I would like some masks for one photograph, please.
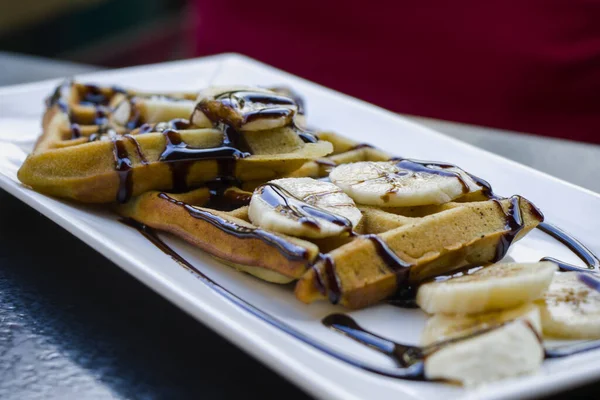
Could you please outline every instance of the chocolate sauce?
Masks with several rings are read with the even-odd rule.
[[[539,229],[560,242],[568,248],[587,265],[587,270],[581,267],[571,264],[549,257],[544,257],[539,261],[550,261],[556,263],[561,270],[570,271],[580,271],[585,272],[587,271],[600,272],[600,260],[593,252],[572,236],[558,227],[548,223],[542,222],[536,227]]]
[[[281,86],[283,87],[271,87],[266,89],[268,89],[282,95],[287,97],[293,100],[297,106],[298,114],[305,115],[305,106],[303,98],[297,93],[290,88]]]
[[[198,208],[177,200],[164,193],[160,193],[158,196],[163,199],[182,207],[194,218],[202,220],[211,224],[226,233],[241,239],[258,239],[275,248],[288,259],[294,261],[308,261],[309,254],[307,250],[300,246],[296,245],[277,235],[259,228],[247,227],[229,221],[205,209]]]
[[[359,150],[357,149],[368,148],[374,148],[374,146],[367,143],[360,143],[348,149],[348,151]]]
[[[397,161],[396,166],[402,170],[407,170],[416,173],[420,172],[430,174],[447,177],[452,177],[458,179],[462,187],[462,192],[467,194],[470,190],[468,184],[459,172],[448,170],[457,167],[451,164],[426,161],[419,161],[410,159],[396,158],[392,161]],[[398,174],[404,175],[401,170]]]
[[[305,143],[316,143],[319,141],[318,140],[317,136],[313,133],[303,129],[294,124],[293,129],[295,129],[297,133],[301,140]]]
[[[79,104],[86,105],[101,105],[105,106],[109,104],[110,97],[106,96],[99,87],[95,85],[88,84],[82,86],[83,90],[80,94],[81,99]]]
[[[170,120],[168,123],[168,127],[171,129],[179,130],[183,130],[190,129],[191,125],[190,121],[186,119],[182,118],[175,118],[177,119]]]
[[[154,131],[154,125],[147,123],[143,123],[139,128],[137,133],[139,134],[143,134],[148,133]]]
[[[504,211],[502,205],[499,200],[494,199],[493,201],[495,202],[505,215],[506,228],[509,230],[501,237],[496,249],[496,253],[492,262],[499,262],[506,254],[510,246],[514,241],[516,237],[525,226],[522,216],[520,206],[520,196],[514,196],[510,198],[510,205],[508,211]]]
[[[204,184],[209,188],[210,196],[209,202],[203,206],[203,207],[221,211],[230,211],[249,205],[253,193],[251,193],[235,190],[232,188],[241,186],[241,183],[236,180],[226,179],[217,179],[217,180]]]
[[[236,90],[218,94],[215,98],[225,107],[230,109],[239,111],[242,119],[241,124],[247,123],[261,119],[268,119],[287,118],[293,116],[295,111],[291,108],[282,106],[292,106],[296,105],[293,99],[272,93],[266,93],[244,90]],[[234,121],[228,121],[226,117],[213,109],[209,101],[200,101],[197,106],[214,124],[218,122],[230,124]],[[246,112],[242,112],[247,103],[262,104],[264,107],[252,107]]]
[[[113,141],[113,152],[115,163],[115,169],[119,178],[119,185],[116,199],[118,203],[124,203],[129,200],[132,194],[133,185],[132,174],[132,163],[124,143],[122,139],[116,138]]]
[[[130,141],[134,146],[136,150],[136,154],[137,154],[140,160],[143,165],[147,165],[149,163],[148,162],[145,156],[142,151],[139,143],[135,138],[135,137],[129,134],[125,134],[123,137]]]
[[[98,126],[97,134],[103,134],[108,132],[109,126],[108,116],[111,111],[102,106],[96,108],[95,113],[94,124]]]
[[[244,134],[240,132],[231,126],[229,126],[222,124],[221,129],[225,136],[223,145],[233,147],[244,153],[252,154],[251,149],[246,139]]]
[[[142,121],[141,120],[141,113],[139,108],[137,105],[138,98],[132,97],[128,99],[130,107],[130,114],[125,126],[128,130],[132,130],[141,125]]]
[[[592,289],[598,292],[600,292],[600,280],[592,277],[592,275],[590,274],[579,273],[578,276],[579,280],[587,286]]]
[[[406,345],[394,342],[362,328],[356,321],[346,314],[331,314],[322,319],[323,325],[375,350],[388,356],[400,367],[404,368],[408,368],[417,364],[421,367],[425,356],[422,349],[417,346]],[[420,373],[424,372],[421,369]]]
[[[73,85],[72,82],[68,80],[57,86],[51,96],[46,99],[46,106],[49,108],[54,106],[58,106],[61,111],[65,113],[69,113],[69,108],[67,102],[62,97],[62,91],[65,87]]]
[[[349,233],[352,229],[352,224],[350,220],[340,215],[332,213],[324,209],[312,205],[298,198],[277,184],[271,183],[266,183],[257,188],[256,192],[260,194],[261,198],[268,204],[279,212],[293,218],[298,221],[303,225],[318,230],[322,229],[318,220],[324,220],[335,225],[341,226]]]
[[[315,263],[312,268],[315,272],[315,281],[317,290],[324,296],[326,296],[332,304],[338,304],[342,296],[342,292],[338,278],[335,269],[334,259],[329,254],[319,254],[319,259],[322,264]]]
[[[158,248],[183,267],[196,275],[206,286],[241,308],[270,325],[286,333],[308,345],[328,355],[357,368],[373,373],[389,377],[404,379],[423,379],[423,369],[419,362],[407,368],[399,368],[381,367],[367,363],[338,351],[319,341],[297,330],[284,322],[252,305],[217,283],[199,270],[175,251],[160,238],[154,229],[131,219],[125,219],[120,221],[135,229],[139,232]]]
[[[413,265],[413,264],[406,262],[398,257],[396,253],[390,249],[386,242],[379,236],[375,234],[361,236],[372,242],[377,252],[378,256],[382,259],[389,269],[395,273],[398,279],[398,286],[405,286],[408,281],[408,276],[410,269]]]
[[[158,161],[168,162],[172,172],[173,178],[173,185],[176,191],[184,191],[188,189],[187,180],[188,173],[191,166],[194,161],[207,160],[217,160],[218,170],[218,176],[222,178],[233,177],[235,172],[235,163],[237,159],[251,155],[241,151],[234,147],[229,147],[230,141],[229,137],[225,134],[225,139],[222,146],[213,148],[197,148],[191,147],[182,140],[180,133],[172,129],[167,129],[162,132],[166,139],[166,146]]]
[[[76,139],[81,137],[81,129],[79,124],[75,123],[74,123],[70,125],[71,135],[71,140]]]
[[[502,327],[512,322],[505,323],[476,331],[470,334],[439,342],[423,347],[401,344],[382,337],[361,327],[356,321],[346,314],[331,314],[322,319],[323,325],[375,350],[388,356],[399,366],[405,368],[417,365],[421,366],[423,361],[431,354],[447,345],[478,336]],[[600,348],[600,339],[578,343],[544,348],[545,358],[561,358]],[[533,325],[529,321],[523,320],[526,324],[537,337],[543,347],[543,340]]]
[[[315,159],[314,162],[319,165],[329,167],[335,167],[338,165],[333,161],[325,159]]]
[[[126,219],[120,221],[134,228],[158,248],[183,267],[193,273],[209,288],[241,308],[270,325],[286,333],[308,345],[332,357],[362,370],[384,376],[401,379],[416,380],[424,380],[424,359],[445,344],[488,332],[493,328],[477,332],[474,334],[425,347],[421,347],[402,344],[386,339],[361,327],[349,315],[337,314],[330,315],[321,320],[325,326],[341,333],[348,337],[388,356],[399,365],[395,368],[376,366],[340,352],[317,340],[299,331],[277,318],[265,312],[249,303],[214,281],[181,256],[162,240],[154,229],[131,219]],[[600,348],[600,341],[563,346],[544,350],[546,358],[564,357],[585,351]],[[168,201],[180,203],[173,199]],[[197,211],[202,210],[192,208]]]

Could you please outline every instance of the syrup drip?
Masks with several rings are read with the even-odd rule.
[[[521,212],[520,205],[520,196],[514,196],[509,199],[511,203],[507,212],[504,210],[499,200],[493,200],[498,205],[505,215],[506,228],[510,230],[502,236],[496,248],[496,253],[493,261],[494,263],[500,261],[506,254],[510,246],[514,241],[516,237],[524,227],[524,223]]]
[[[149,163],[148,162],[142,151],[139,143],[135,138],[135,137],[129,134],[125,134],[123,137],[130,141],[134,146],[136,150],[136,152],[140,160],[143,165],[147,165]]]
[[[348,149],[348,151],[359,150],[357,149],[368,148],[373,148],[375,147],[367,143],[360,143]]]
[[[563,244],[582,260],[587,265],[587,270],[595,272],[600,272],[600,259],[590,250],[580,242],[568,233],[553,225],[546,223],[540,223],[537,228],[549,235]],[[550,261],[556,263],[561,270],[570,271],[578,271],[587,272],[585,269],[550,257],[544,257],[539,261]]]
[[[79,124],[75,123],[74,123],[70,125],[71,135],[71,140],[76,139],[81,137],[81,129]]]
[[[322,264],[315,263],[312,268],[315,272],[316,281],[315,281],[317,290],[324,296],[326,296],[332,304],[338,304],[341,299],[342,292],[338,278],[335,272],[335,266],[333,258],[327,254],[319,254],[319,260],[322,261]]]
[[[113,141],[113,152],[115,163],[115,169],[117,172],[119,179],[119,187],[117,193],[117,202],[124,203],[128,201],[132,194],[133,183],[132,176],[132,163],[124,143],[122,139],[116,138]]]
[[[408,170],[414,173],[422,172],[423,173],[447,177],[452,177],[458,179],[462,187],[463,193],[468,193],[470,190],[468,184],[459,172],[448,170],[457,167],[451,164],[442,163],[399,158],[396,158],[392,161],[397,161],[396,166],[402,170]],[[401,170],[398,174],[405,175]],[[394,193],[393,189],[390,193]]]
[[[252,305],[217,283],[199,270],[175,251],[160,238],[154,229],[131,219],[125,219],[120,221],[135,229],[158,248],[183,267],[193,273],[209,288],[241,308],[270,325],[286,333],[308,345],[328,355],[357,368],[373,373],[394,378],[415,380],[416,379],[423,379],[423,366],[417,363],[407,368],[397,368],[381,367],[367,363],[338,351],[319,341],[297,330],[284,322]]]
[[[214,148],[194,148],[189,146],[182,139],[180,133],[172,129],[166,129],[163,133],[166,139],[166,147],[158,160],[169,163],[173,177],[173,185],[176,191],[184,191],[188,189],[187,178],[191,166],[194,161],[207,160],[216,160],[219,168],[218,175],[221,178],[230,178],[234,177],[235,167],[235,161],[240,158],[244,158],[250,155],[234,147],[229,146],[231,142],[226,133],[222,146]]]
[[[306,344],[336,359],[365,371],[392,378],[412,380],[425,380],[423,362],[425,358],[443,345],[488,332],[493,328],[477,332],[471,335],[425,347],[420,347],[398,343],[382,337],[361,327],[350,316],[342,314],[333,314],[324,318],[322,322],[326,327],[339,332],[352,339],[375,350],[387,355],[400,366],[395,368],[384,367],[373,365],[342,353],[315,339],[297,330],[284,322],[252,305],[217,283],[202,272],[175,251],[160,238],[154,229],[131,219],[123,219],[121,222],[135,229],[158,248],[183,267],[193,273],[209,288],[241,308],[270,325],[288,334]],[[565,357],[582,352],[600,348],[600,341],[589,342],[563,346],[545,350],[545,358],[552,358]]]

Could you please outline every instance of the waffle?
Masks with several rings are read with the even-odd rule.
[[[200,108],[209,113],[219,101],[195,101],[197,93],[148,94],[111,87],[103,87],[67,82],[57,88],[47,102],[47,109],[43,118],[43,133],[32,152],[19,171],[18,178],[25,184],[42,193],[89,203],[125,202],[132,197],[154,189],[183,191],[217,179],[235,180],[240,185],[250,182],[276,178],[295,170],[306,162],[329,153],[332,147],[328,142],[315,140],[311,134],[294,125],[270,124],[271,129],[257,130],[241,135],[242,118],[251,119],[256,129],[263,122],[277,121],[276,112],[281,111],[281,105],[268,103],[289,99],[264,89],[229,88],[230,93],[243,93],[248,96],[263,96],[259,107],[249,111],[237,105],[229,115],[204,115]],[[288,107],[285,122],[289,122],[299,111]],[[213,129],[225,123],[228,129]]]
[[[60,87],[50,99],[43,123],[44,133],[19,172],[20,180],[40,192],[85,202],[113,203],[113,209],[121,216],[135,220],[146,226],[171,233],[201,248],[228,265],[267,281],[277,283],[296,282],[295,295],[302,303],[325,300],[351,308],[360,308],[413,291],[421,282],[476,266],[487,265],[500,260],[514,241],[519,240],[544,219],[532,203],[521,197],[497,198],[485,181],[468,174],[470,184],[466,185],[454,166],[397,158],[368,144],[354,141],[333,132],[308,133],[305,128],[303,104],[287,88],[265,89],[242,87],[205,89],[198,94],[145,94],[113,88],[105,88],[69,83]],[[318,197],[332,192],[295,196],[270,181],[277,178],[328,180],[330,171],[337,166],[364,161],[385,162],[429,173],[456,177],[463,185],[461,195],[439,204],[405,207],[355,204],[362,214],[359,224],[343,227],[338,235],[324,237],[287,234],[255,224],[249,214],[249,203],[257,196],[263,199],[267,190],[275,191],[283,201],[275,209],[301,224],[319,230],[310,215],[332,216],[315,205]],[[333,218],[332,224],[345,225],[346,218]]]

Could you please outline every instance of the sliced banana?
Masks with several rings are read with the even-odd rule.
[[[241,131],[259,131],[280,128],[291,124],[298,111],[298,104],[291,98],[266,89],[244,86],[225,86],[223,87],[212,87],[201,91],[197,99],[196,109],[192,115],[191,120],[194,125],[201,126],[215,122],[222,122]]]
[[[511,309],[472,315],[452,315],[436,314],[428,319],[421,336],[421,343],[425,346],[455,338],[470,335],[476,332],[493,328],[514,320],[521,319],[529,322],[534,329],[541,335],[542,329],[539,308],[531,303]]]
[[[154,123],[162,121],[167,121],[179,118],[189,118],[193,111],[195,105],[194,101],[163,96],[152,96],[147,98],[141,97],[134,97],[130,99],[126,99],[117,104],[111,118],[118,124],[125,126],[130,120],[139,123]],[[203,127],[212,127],[212,124],[208,125],[206,123]]]
[[[527,321],[517,320],[500,326],[487,332],[474,335],[458,341],[447,344],[425,358],[425,376],[430,379],[442,379],[461,383],[466,386],[471,387],[511,377],[532,373],[538,370],[544,358],[544,350],[537,333]]]
[[[425,311],[431,314],[437,313],[456,314],[471,314],[497,310],[513,308],[525,303],[541,298],[551,282],[557,267],[553,262],[540,262],[538,263],[517,263],[495,264],[477,271],[469,275],[465,275],[439,282],[432,282],[422,285],[417,291],[417,304]]]
[[[600,339],[600,292],[591,288],[579,280],[578,272],[562,272],[555,276],[543,299],[538,302],[540,309],[544,334],[552,337],[574,339]]]
[[[332,170],[329,176],[332,182],[341,188],[359,204],[392,207],[417,206],[446,203],[468,192],[480,190],[479,186],[463,171],[456,167],[447,165],[410,160],[389,161],[375,162],[369,161],[343,164]]]
[[[310,178],[286,178],[271,181],[264,185],[259,186],[254,192],[249,207],[249,217],[252,223],[266,229],[294,236],[316,238],[321,238],[341,235],[349,232],[360,222],[362,215],[352,199],[343,193],[341,189],[331,183],[320,181]]]

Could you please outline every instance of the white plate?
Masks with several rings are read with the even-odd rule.
[[[537,396],[600,378],[600,350],[559,360],[547,361],[537,375],[508,380],[472,391],[439,383],[405,381],[376,375],[348,365],[325,354],[259,319],[212,290],[132,229],[119,223],[114,215],[44,196],[20,185],[16,177],[18,169],[39,133],[44,99],[58,82],[54,80],[0,89],[0,186],[56,222],[156,291],[316,397],[334,399],[456,398],[470,396],[487,399]],[[231,84],[236,83],[266,85],[286,84],[300,92],[306,99],[310,125],[331,129],[360,141],[365,141],[399,155],[452,162],[492,182],[496,192],[504,195],[521,194],[539,206],[550,221],[573,233],[595,252],[600,253],[600,196],[521,165],[455,140],[408,121],[392,113],[301,79],[239,55],[229,54],[208,58],[88,74],[76,77],[82,81],[119,85],[147,90],[196,90],[209,84]],[[321,326],[320,319],[326,315],[343,309],[325,304],[304,305],[295,300],[290,286],[271,285],[235,271],[219,263],[201,251],[172,237],[166,237],[167,241],[208,276],[235,294],[297,330],[344,353],[378,365],[391,365],[389,359]],[[422,312],[382,305],[349,313],[368,329],[400,342],[417,343],[425,318]],[[522,261],[536,261],[544,255],[579,264],[577,257],[538,230],[512,247],[507,257]]]

